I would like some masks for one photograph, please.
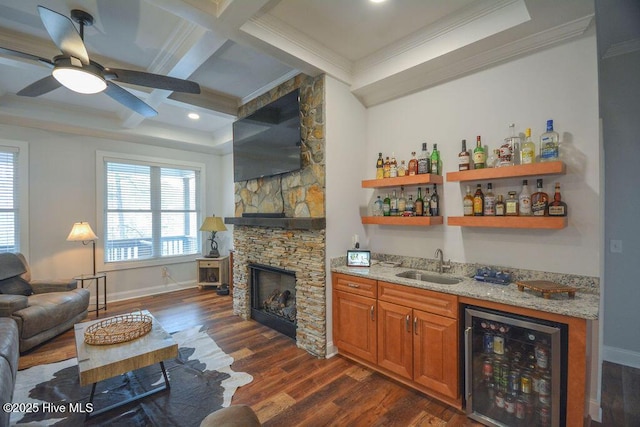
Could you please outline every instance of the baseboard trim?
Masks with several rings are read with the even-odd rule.
[[[613,347],[609,346],[603,346],[603,360],[618,364],[635,368],[640,370],[640,353],[618,348]]]
[[[593,421],[595,421],[601,423],[602,421],[602,411],[599,402],[593,399],[589,399],[589,415]]]
[[[107,304],[114,302],[123,301],[136,298],[166,293],[185,289],[197,287],[195,279],[183,282],[176,282],[169,284],[164,284],[131,290],[113,293],[108,294]],[[95,296],[90,297],[89,310],[93,306],[95,306]],[[100,303],[101,305],[103,296],[101,294],[100,299]]]

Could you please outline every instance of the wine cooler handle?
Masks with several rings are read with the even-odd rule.
[[[471,363],[472,328],[471,327],[467,327],[464,332],[465,336],[465,344],[464,348],[465,354],[465,392],[468,400],[471,396],[471,384],[472,380]]]
[[[410,314],[406,315],[405,322],[406,330],[409,334],[410,332]]]
[[[370,316],[372,321],[375,321],[374,313],[375,311],[375,307],[372,305],[370,309]]]

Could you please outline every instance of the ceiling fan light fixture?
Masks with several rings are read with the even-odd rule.
[[[75,92],[85,94],[93,94],[104,91],[107,86],[105,80],[100,76],[88,70],[70,65],[71,66],[57,66],[52,72],[53,77],[62,85]]]

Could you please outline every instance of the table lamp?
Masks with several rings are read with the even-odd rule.
[[[69,241],[82,241],[83,245],[87,245],[91,241],[93,245],[93,274],[95,277],[96,273],[95,242],[98,238],[93,231],[88,222],[78,222],[74,223],[73,227],[66,240]]]
[[[215,240],[216,232],[222,231],[226,231],[227,229],[223,222],[221,217],[217,217],[213,216],[205,218],[204,222],[200,228],[200,231],[207,231],[211,232],[211,237],[207,240],[211,240],[211,250],[209,254],[204,257],[211,258],[216,258],[220,257],[218,249],[218,245]]]

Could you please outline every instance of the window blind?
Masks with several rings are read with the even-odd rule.
[[[199,253],[200,244],[198,226],[200,172],[196,169],[129,162],[106,160],[105,165],[106,182],[104,223],[105,247],[105,262],[150,259]]]
[[[0,252],[19,252],[20,221],[18,195],[19,195],[18,164],[19,149],[8,147],[0,147]]]

